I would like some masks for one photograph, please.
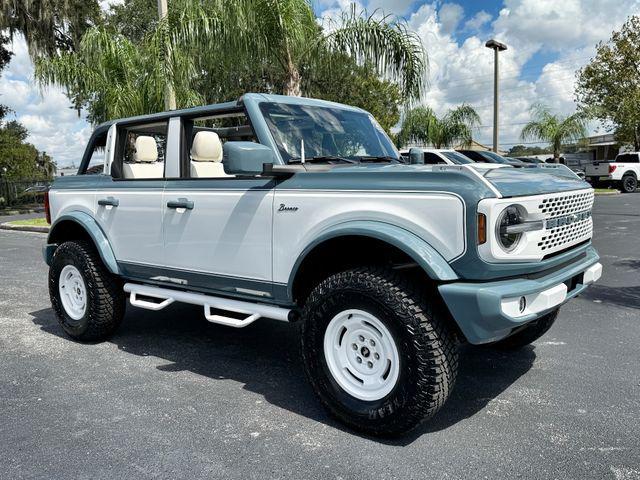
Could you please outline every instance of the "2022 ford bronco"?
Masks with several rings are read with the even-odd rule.
[[[88,341],[102,340],[115,330],[125,313],[126,296],[134,306],[158,311],[175,301],[201,305],[208,321],[241,328],[263,317],[300,324],[301,356],[310,382],[328,411],[352,427],[375,435],[401,434],[437,412],[449,396],[456,377],[458,344],[462,341],[519,348],[546,333],[556,318],[559,307],[599,278],[602,268],[591,242],[593,190],[575,176],[554,175],[543,169],[486,168],[469,165],[407,165],[372,116],[359,109],[318,100],[247,93],[236,102],[123,119],[100,125],[91,137],[77,175],[58,178],[49,191],[47,211],[52,225],[43,256],[50,267],[49,281],[51,302],[62,327],[73,338]]]

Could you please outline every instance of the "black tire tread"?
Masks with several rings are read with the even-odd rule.
[[[50,269],[49,282],[49,289],[53,307],[57,318],[66,333],[77,340],[90,342],[103,340],[109,336],[117,329],[123,318],[126,306],[126,301],[122,286],[122,281],[106,269],[99,255],[92,244],[83,240],[63,242],[55,251],[52,261],[52,265],[60,258],[65,255],[74,256],[84,267],[83,272],[88,294],[88,320],[85,328],[80,333],[69,326],[67,322],[63,307],[57,299],[58,280],[55,269]]]
[[[424,285],[418,285],[396,271],[382,267],[360,267],[333,275],[322,282],[311,292],[303,310],[304,327],[313,327],[306,322],[313,322],[318,307],[335,291],[355,290],[368,292],[395,312],[404,325],[409,336],[418,361],[415,367],[418,379],[416,393],[407,404],[402,406],[402,412],[386,422],[384,418],[374,424],[364,425],[354,420],[325,397],[314,372],[309,369],[310,360],[309,355],[323,355],[323,352],[313,352],[304,346],[304,334],[302,353],[307,376],[323,404],[332,415],[355,429],[376,435],[391,436],[405,433],[431,417],[444,405],[454,385],[458,367],[458,343],[443,320],[446,314],[437,301],[428,301]]]

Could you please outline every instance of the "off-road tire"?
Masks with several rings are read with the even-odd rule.
[[[559,309],[556,309],[550,313],[531,323],[522,329],[500,341],[492,343],[491,346],[502,349],[512,350],[519,349],[530,344],[544,335],[553,325],[558,315]]]
[[[436,294],[427,299],[424,284],[417,285],[402,275],[389,269],[376,267],[362,267],[333,275],[320,283],[310,294],[303,309],[301,323],[301,351],[305,372],[312,386],[329,413],[352,428],[372,435],[395,436],[407,432],[433,416],[447,400],[455,382],[458,363],[458,343],[444,321],[448,314]],[[390,393],[380,400],[364,401],[353,397],[340,387],[329,371],[323,348],[324,335],[328,325],[337,313],[349,309],[361,309],[377,317],[390,331],[397,347],[400,359],[400,370],[397,382]]]
[[[52,306],[59,323],[67,334],[76,340],[91,342],[103,340],[112,334],[119,325],[124,315],[126,304],[126,300],[122,283],[119,278],[113,275],[106,269],[94,247],[88,242],[79,240],[62,243],[56,250],[53,256],[49,272],[49,290]],[[78,320],[72,319],[66,312],[60,298],[59,287],[59,281],[62,270],[66,265],[74,265],[80,272],[86,285],[87,295],[86,310],[84,316]]]
[[[628,174],[623,176],[620,185],[621,191],[624,193],[634,193],[637,189],[637,178],[633,174]]]

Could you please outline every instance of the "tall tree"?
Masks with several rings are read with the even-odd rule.
[[[472,141],[473,130],[480,122],[480,118],[476,111],[469,105],[463,104],[449,111],[439,119],[431,108],[423,106],[414,108],[406,114],[397,137],[398,146],[403,146],[410,142],[420,143],[438,148],[450,147],[457,143],[468,146]]]
[[[60,52],[72,51],[77,48],[85,31],[100,22],[101,14],[98,0],[0,0],[0,29],[7,29],[12,39],[18,33],[23,35],[27,43],[30,55],[34,58],[44,55],[49,56],[54,56]]]
[[[618,141],[632,143],[636,151],[640,149],[640,16],[631,16],[620,30],[613,32],[611,39],[607,43],[602,42],[597,45],[597,53],[594,59],[578,72],[576,91],[577,100],[583,109],[602,121],[604,125],[614,127]]]
[[[563,144],[582,139],[587,135],[587,131],[586,127],[587,117],[584,112],[578,112],[571,115],[565,116],[554,114],[544,105],[538,104],[531,107],[532,120],[526,124],[521,133],[521,140],[540,140],[549,143],[556,163],[559,163],[560,152]]]
[[[332,58],[343,55],[360,65],[367,63],[374,66],[375,74],[398,82],[404,100],[419,98],[424,86],[426,57],[419,39],[408,31],[402,21],[387,17],[379,18],[352,11],[326,30],[319,27],[308,0],[238,0],[231,2],[220,0],[174,0],[170,5],[168,18],[155,24],[140,41],[130,34],[114,33],[113,26],[89,29],[85,34],[76,52],[65,53],[53,58],[40,58],[36,63],[36,78],[41,85],[56,84],[65,87],[78,106],[83,105],[88,107],[92,121],[162,110],[164,86],[168,81],[173,85],[179,107],[231,98],[255,85],[262,91],[300,95],[303,89]]]

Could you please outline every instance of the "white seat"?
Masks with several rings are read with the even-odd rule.
[[[199,131],[194,137],[190,152],[191,158],[190,174],[192,178],[210,178],[233,177],[233,175],[226,174],[222,163],[223,155],[222,144],[217,133],[210,131]]]
[[[162,178],[164,171],[164,164],[161,162],[157,162],[158,155],[156,142],[154,138],[150,136],[138,136],[135,141],[134,163],[123,163],[123,173],[125,179]]]

